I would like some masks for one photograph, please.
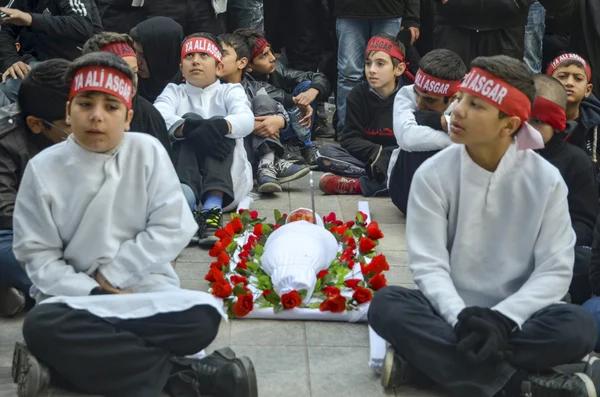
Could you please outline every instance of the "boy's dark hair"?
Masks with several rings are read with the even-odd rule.
[[[575,66],[583,70],[583,74],[586,78],[586,79],[589,84],[589,78],[587,74],[587,71],[584,65],[579,61],[575,59],[570,59],[560,63],[556,68],[557,71],[560,68],[565,68],[571,66]]]
[[[210,33],[205,32],[201,32],[199,33],[195,33],[191,34],[184,38],[181,44],[183,47],[183,43],[184,43],[189,39],[196,37],[203,38],[207,39],[211,41],[217,46],[218,50],[222,53],[223,51],[222,47],[216,36]],[[218,65],[219,62],[215,60],[215,61]]]
[[[70,86],[76,72],[84,68],[94,66],[107,67],[112,68],[123,74],[133,82],[135,78],[135,74],[129,65],[120,57],[110,52],[94,52],[82,56],[74,60],[69,66],[64,78],[66,83]]]
[[[445,49],[437,49],[431,51],[421,58],[419,64],[419,68],[425,73],[439,79],[455,81],[462,80],[467,72],[466,66],[458,54],[452,51]]]
[[[99,52],[105,47],[112,44],[117,43],[124,43],[132,47],[133,47],[133,39],[129,35],[125,34],[118,33],[112,32],[102,32],[93,36],[87,40],[83,47],[82,54],[84,55],[93,52]]]
[[[543,74],[538,74],[534,76],[536,92],[537,96],[547,99],[555,103],[566,111],[568,99],[567,93],[563,85],[556,79],[550,76]]]
[[[236,60],[241,60],[242,58],[246,58],[250,60],[251,53],[251,49],[247,41],[243,37],[236,34],[230,33],[226,33],[219,36],[218,35],[219,45],[224,44],[228,45],[234,49],[237,55]]]
[[[234,30],[233,34],[241,37],[246,42],[249,47],[250,53],[256,44],[257,39],[261,38],[265,38],[265,32],[260,30],[245,28],[241,28]]]
[[[52,59],[36,64],[23,80],[18,91],[18,103],[24,117],[33,116],[50,122],[65,119],[65,105],[68,101],[69,97],[71,83],[64,80],[63,77],[70,65],[69,61],[62,59]]]
[[[536,91],[532,73],[523,61],[504,55],[498,55],[489,57],[476,57],[471,63],[471,68],[477,67],[503,80],[523,93],[533,104],[536,95]],[[501,116],[504,114],[501,111]]]
[[[389,41],[393,44],[399,48],[403,56],[406,56],[406,50],[404,46],[397,37],[387,34],[379,34],[374,36],[372,36],[384,39],[385,39]],[[395,68],[399,65],[401,61],[395,57],[391,57],[392,63],[394,68]],[[366,55],[365,57],[366,59],[370,58],[375,51],[369,51]]]
[[[129,35],[133,41],[137,42],[141,42],[141,40],[138,32],[136,27],[134,27],[130,30]]]

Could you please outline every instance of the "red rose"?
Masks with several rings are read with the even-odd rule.
[[[217,257],[222,250],[223,252],[223,246],[221,242],[219,241],[220,242],[216,242],[213,247],[209,250],[209,256],[213,257]]]
[[[343,226],[334,226],[331,228],[331,232],[334,233],[334,232],[338,234],[339,236],[343,237],[347,229],[347,227],[342,225]]]
[[[272,292],[274,291],[267,289],[265,289],[262,293],[261,295],[266,298],[266,296],[267,296]]]
[[[342,252],[342,253],[340,257],[340,262],[346,262],[349,266],[353,266],[354,264],[354,250],[352,249],[347,249]]]
[[[254,235],[259,236],[263,236],[263,231],[262,226],[264,225],[260,224],[256,224],[253,231]]]
[[[248,211],[245,209],[240,209],[239,211],[238,209],[238,214],[242,215],[245,211]]]
[[[289,216],[288,215],[287,213],[283,213],[281,217],[281,218],[285,219]]]
[[[234,286],[235,285],[242,283],[243,283],[244,286],[248,285],[248,282],[246,278],[242,276],[234,275],[230,277],[230,280]]]
[[[229,223],[222,229],[220,229],[215,232],[215,236],[221,240],[227,237],[232,237],[236,234],[231,223]]]
[[[368,235],[370,238],[375,240],[383,238],[384,236],[382,232],[379,227],[377,222],[373,221],[366,227]]]
[[[323,221],[326,223],[331,223],[337,219],[336,216],[335,212],[330,212],[330,214],[326,216],[323,217]]]
[[[328,275],[329,274],[328,270],[324,270],[320,271],[317,275],[317,279],[321,279]]]
[[[349,248],[353,250],[356,248],[356,241],[353,236],[347,236],[344,240],[344,244]]]
[[[346,298],[340,295],[336,295],[330,297],[323,301],[319,307],[319,311],[330,311],[334,313],[340,313],[346,311]]]
[[[205,277],[205,280],[210,282],[213,283],[219,280],[225,279],[223,274],[219,269],[212,267],[211,267]]]
[[[233,229],[236,234],[241,232],[242,231],[244,227],[242,222],[240,218],[238,217],[236,217],[232,219],[230,223],[232,225]]]
[[[342,294],[339,288],[332,286],[327,286],[323,288],[322,291],[327,297],[331,297]]]
[[[220,242],[222,246],[223,250],[226,250],[229,245],[231,244],[232,240],[230,237],[224,237]]]
[[[360,304],[367,302],[372,300],[372,295],[371,290],[361,287],[357,287],[354,292],[352,298],[354,299]]]
[[[366,237],[361,237],[360,241],[359,242],[359,248],[361,252],[366,253],[370,253],[375,247],[376,246],[374,242],[370,238]]]
[[[246,251],[252,250],[257,243],[260,239],[259,237],[253,234],[250,234],[247,241],[243,246],[242,249]]]
[[[230,259],[229,255],[225,252],[222,252],[218,255],[217,260],[217,261],[220,265],[225,266],[229,264],[230,263]]]
[[[247,260],[243,259],[241,259],[239,263],[238,263],[236,267],[238,268],[247,269],[248,269],[247,265],[246,264]]]
[[[387,286],[387,281],[384,274],[377,274],[371,278],[369,282],[370,286],[373,290],[377,291]]]
[[[250,294],[243,294],[238,296],[236,301],[233,307],[233,312],[236,317],[242,317],[247,315],[253,308],[253,296]]]
[[[301,305],[302,304],[302,300],[300,296],[299,295],[298,291],[294,290],[290,292],[281,296],[281,302],[284,308],[287,309],[292,309]]]
[[[216,261],[214,263],[213,261],[210,265],[211,268],[215,268],[221,271],[223,267],[223,266],[220,262]]]
[[[273,226],[273,230],[275,230],[279,229],[282,225],[278,224],[277,224]]]
[[[388,271],[390,268],[385,256],[382,254],[376,256],[370,261],[369,268],[373,271],[377,273],[380,273],[384,271]]]
[[[361,270],[363,277],[364,277],[370,273],[374,272],[374,271],[373,267],[369,264],[369,265],[366,264],[361,262]]]
[[[224,299],[230,296],[232,292],[232,287],[226,280],[222,279],[218,280],[212,284],[212,294],[220,298]]]
[[[250,254],[250,252],[246,250],[243,250],[239,255],[239,257],[240,259],[249,260]]]
[[[345,284],[348,288],[355,289],[358,287],[358,283],[359,283],[363,280],[359,279],[349,279],[345,281]]]
[[[257,219],[259,215],[257,211],[253,210],[254,211],[250,211],[250,218],[253,219]]]
[[[355,224],[356,223],[352,220],[351,220],[347,222],[346,221],[345,226],[348,228],[352,228]]]
[[[359,212],[360,216],[361,215],[363,219],[363,223],[362,223],[363,225],[366,224],[368,217],[364,212],[360,211]],[[357,220],[358,222],[358,218],[357,216]]]

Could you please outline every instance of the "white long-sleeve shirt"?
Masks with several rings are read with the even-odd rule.
[[[569,217],[566,186],[558,170],[531,150],[518,150],[514,142],[504,156],[495,172],[488,172],[474,163],[463,145],[452,145],[426,161],[415,173],[410,192],[406,233],[409,263],[415,282],[437,311],[453,327],[461,310],[468,306],[490,307],[501,312],[520,326],[539,310],[562,299],[568,290],[573,271],[575,235]]]
[[[240,84],[222,84],[218,79],[215,83],[203,89],[194,86],[188,83],[178,84],[168,84],[164,90],[155,101],[154,105],[159,111],[165,120],[167,128],[172,136],[175,131],[185,120],[181,117],[187,113],[195,113],[205,119],[221,116],[231,124],[231,131],[227,138],[236,139],[233,164],[230,170],[233,182],[234,201],[225,210],[233,209],[251,190],[253,186],[252,168],[247,158],[243,138],[251,133],[254,128],[254,115],[245,92]]]

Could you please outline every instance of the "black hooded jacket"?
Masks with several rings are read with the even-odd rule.
[[[448,25],[460,27],[473,30],[492,30],[523,26],[527,24],[529,8],[534,0],[451,0],[444,4],[440,2],[436,2],[435,7],[435,25]]]
[[[580,116],[576,125],[568,135],[565,141],[580,147],[586,151],[594,163],[597,174],[600,170],[600,137],[599,133],[600,119],[600,102],[593,94],[588,98],[583,100],[580,106]],[[596,142],[596,157],[593,152],[594,142]]]
[[[131,123],[130,130],[134,132],[139,132],[146,133],[153,136],[158,139],[165,148],[171,159],[173,160],[173,155],[168,133],[164,119],[158,110],[154,107],[152,103],[136,94],[133,99],[132,106],[134,113]]]
[[[168,83],[180,84],[182,80],[181,73],[179,67],[180,63],[181,47],[183,39],[183,31],[181,26],[172,19],[164,17],[153,17],[142,22],[135,27],[140,40],[151,77],[147,78],[139,78],[138,87],[138,93],[149,101],[153,103],[162,92]]]

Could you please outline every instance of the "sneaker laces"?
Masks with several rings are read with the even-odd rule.
[[[279,159],[275,161],[274,165],[274,169],[277,175],[278,174],[284,174],[293,164],[292,162],[284,159]]]
[[[202,223],[215,228],[220,228],[222,219],[222,210],[216,207],[209,210],[203,210],[198,213],[197,218],[198,223]]]
[[[344,177],[339,177],[339,179],[335,180],[334,181],[334,187],[336,191],[342,191],[347,192],[356,190],[356,181],[357,180]]]

